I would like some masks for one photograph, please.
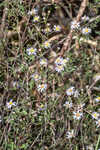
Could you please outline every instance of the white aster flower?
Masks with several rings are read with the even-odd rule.
[[[95,102],[100,102],[100,97],[97,97],[95,100]]]
[[[82,118],[83,114],[82,112],[78,111],[77,112],[73,112],[74,116],[73,117],[74,119],[79,120]]]
[[[72,21],[71,24],[71,29],[78,29],[80,27],[80,23],[76,21]]]
[[[38,22],[40,18],[39,16],[34,16],[33,20],[34,22]]]
[[[13,102],[12,98],[8,103],[7,101],[7,107],[10,108],[13,106],[16,106],[16,104],[17,103]]]
[[[38,13],[38,9],[36,8],[32,9],[32,10],[28,12],[28,15],[36,15]]]
[[[38,91],[42,92],[46,90],[47,88],[47,84],[40,84],[42,85],[38,85],[37,89],[38,87]]]
[[[47,66],[47,59],[43,58],[44,59],[40,59],[40,65],[45,66]]]
[[[48,33],[52,31],[50,27],[48,25],[43,31],[45,32],[43,33]]]
[[[82,29],[82,33],[85,35],[87,35],[91,33],[91,29],[86,27]]]
[[[38,73],[34,73],[31,77],[33,77],[35,81],[37,81],[41,79],[40,75]]]
[[[69,96],[73,95],[75,91],[75,88],[74,87],[70,87],[70,88],[66,90],[66,94]]]
[[[36,55],[36,53],[37,49],[32,47],[30,48],[28,48],[27,51],[28,55]]]
[[[92,113],[92,118],[97,119],[98,119],[99,115],[99,113],[95,112]]]
[[[38,110],[41,111],[46,110],[47,106],[43,104],[40,105]]]
[[[69,139],[75,137],[75,135],[74,130],[70,130],[72,131],[67,131],[66,133],[66,137]]]
[[[61,31],[61,26],[59,25],[54,25],[54,31],[58,32]]]
[[[82,21],[88,21],[89,19],[89,17],[85,15],[85,16],[82,17]]]
[[[46,41],[45,41],[43,45],[45,47],[43,48],[47,48],[46,49],[51,47],[51,46],[50,42]]]
[[[58,57],[55,61],[55,64],[58,65],[62,65],[63,61],[63,58],[62,57]]]
[[[64,69],[63,65],[57,65],[55,68],[56,71],[60,73],[60,72],[64,71]]]
[[[64,105],[62,106],[65,106],[67,108],[71,108],[73,104],[71,103],[73,102],[66,101]]]
[[[100,127],[100,120],[99,118],[96,122],[97,127]]]

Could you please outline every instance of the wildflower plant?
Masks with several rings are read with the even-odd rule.
[[[86,3],[86,0],[63,0],[59,2],[56,0],[26,0],[28,1],[20,0],[0,1],[0,20],[1,18],[0,27],[0,150],[29,150],[33,149],[38,150],[78,150],[93,149],[97,150],[100,149],[100,140],[99,136],[100,124],[100,61],[100,37],[100,27],[99,23],[100,21],[99,0],[91,0]]]

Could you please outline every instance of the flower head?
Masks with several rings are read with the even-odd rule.
[[[33,20],[34,22],[38,22],[40,18],[39,16],[34,16]]]
[[[82,118],[83,114],[82,112],[78,111],[77,112],[73,112],[74,116],[73,117],[74,119],[79,120]]]
[[[47,84],[39,84],[41,85],[37,85],[39,86],[37,87],[39,92],[42,92],[46,90],[47,88]]]
[[[59,25],[54,25],[54,31],[58,32],[61,31],[61,26]]]
[[[28,55],[36,55],[36,53],[37,49],[32,47],[30,48],[28,48],[27,51]]]
[[[58,65],[62,65],[63,59],[62,57],[58,57],[55,61],[55,64]]]
[[[36,15],[38,13],[38,9],[36,8],[32,9],[32,10],[28,12],[28,15]]]
[[[51,46],[50,42],[46,41],[45,41],[43,45],[45,47],[43,48],[47,48],[46,49],[51,47]]]
[[[66,137],[69,139],[75,137],[75,135],[74,130],[70,130],[72,131],[67,131],[66,133]]]
[[[82,29],[82,33],[85,35],[87,35],[91,33],[91,29],[86,27]]]
[[[44,29],[44,33],[48,33],[52,31],[50,27],[48,26]]]
[[[100,102],[100,97],[97,97],[95,100],[95,102]]]
[[[71,29],[78,29],[80,27],[80,23],[76,21],[72,21],[71,24]]]
[[[69,96],[73,95],[75,91],[75,88],[74,87],[70,87],[70,88],[66,90],[66,94]]]
[[[100,128],[100,120],[99,118],[96,122],[98,128],[99,126]]]
[[[82,17],[82,21],[88,21],[89,19],[89,17],[85,15],[85,16]]]
[[[38,110],[41,111],[42,111],[46,109],[46,105],[42,104],[40,105]]]
[[[92,116],[94,119],[98,119],[99,115],[99,113],[95,112],[94,113],[93,111]]]
[[[43,58],[44,59],[40,59],[40,65],[45,66],[47,66],[47,59]]]
[[[71,108],[73,104],[71,103],[73,102],[66,101],[64,105],[66,108]]]
[[[13,102],[12,98],[8,103],[7,101],[7,107],[10,108],[13,106],[16,106],[16,104],[17,103]]]
[[[33,77],[35,81],[37,81],[41,79],[40,75],[38,73],[34,73],[31,77]]]
[[[63,65],[57,65],[55,68],[56,71],[60,73],[60,72],[64,71],[64,69]]]

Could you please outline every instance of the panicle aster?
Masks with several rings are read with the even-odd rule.
[[[66,64],[69,60],[69,58],[63,59],[62,57],[58,57],[55,61],[56,66],[57,65],[61,65],[66,66]]]
[[[40,18],[39,16],[34,16],[33,20],[34,22],[38,22]]]
[[[47,48],[46,49],[51,47],[51,46],[50,42],[46,41],[45,41],[43,45],[45,47],[43,48]]]
[[[87,35],[91,33],[91,29],[86,27],[82,29],[82,33],[85,35]]]
[[[46,110],[46,105],[42,104],[40,105],[38,110],[41,111]]]
[[[66,94],[69,96],[74,95],[75,89],[73,86],[71,87],[70,88],[66,90]]]
[[[70,130],[72,131],[67,131],[66,133],[66,137],[69,139],[75,137],[75,135],[74,130]]]
[[[80,120],[82,118],[83,114],[82,112],[78,111],[77,112],[73,112],[74,116],[72,117],[76,120]]]
[[[73,104],[71,103],[73,102],[66,101],[64,105],[62,106],[65,106],[67,108],[71,108]]]
[[[76,21],[72,21],[71,24],[71,29],[78,29],[80,27],[80,23]]]
[[[95,100],[95,102],[100,102],[100,97],[97,97]]]
[[[99,118],[99,113],[95,112],[92,113],[92,118],[97,119]]]
[[[55,64],[58,65],[62,65],[63,59],[62,57],[58,57],[55,61]]]
[[[82,21],[88,21],[89,19],[89,17],[85,15],[85,16],[82,17]]]
[[[11,98],[9,102],[7,102],[7,107],[10,108],[13,106],[17,106],[16,105],[15,101],[14,103],[12,99]]]
[[[43,33],[48,33],[52,31],[50,27],[48,25],[43,31],[45,32]]]
[[[37,81],[41,79],[40,75],[38,73],[34,73],[31,77],[33,77],[35,81]]]
[[[47,66],[47,59],[43,58],[41,59],[40,60],[40,65],[45,66]]]
[[[57,65],[55,68],[56,71],[60,73],[60,72],[64,71],[64,66],[62,65]]]
[[[54,31],[58,32],[61,31],[61,26],[59,25],[54,25]]]
[[[28,48],[27,51],[28,55],[36,55],[37,49],[32,47],[30,48]]]
[[[39,84],[41,85],[37,85],[39,86],[37,87],[39,92],[44,92],[47,88],[47,84]]]

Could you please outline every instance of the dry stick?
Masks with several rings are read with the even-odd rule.
[[[64,52],[69,48],[72,40],[72,36],[73,30],[70,30],[70,32],[67,37],[66,41],[64,43],[60,53],[60,56],[63,56]],[[78,23],[80,19],[83,14],[87,4],[87,0],[83,0],[80,7],[78,14],[76,18],[76,20]]]

